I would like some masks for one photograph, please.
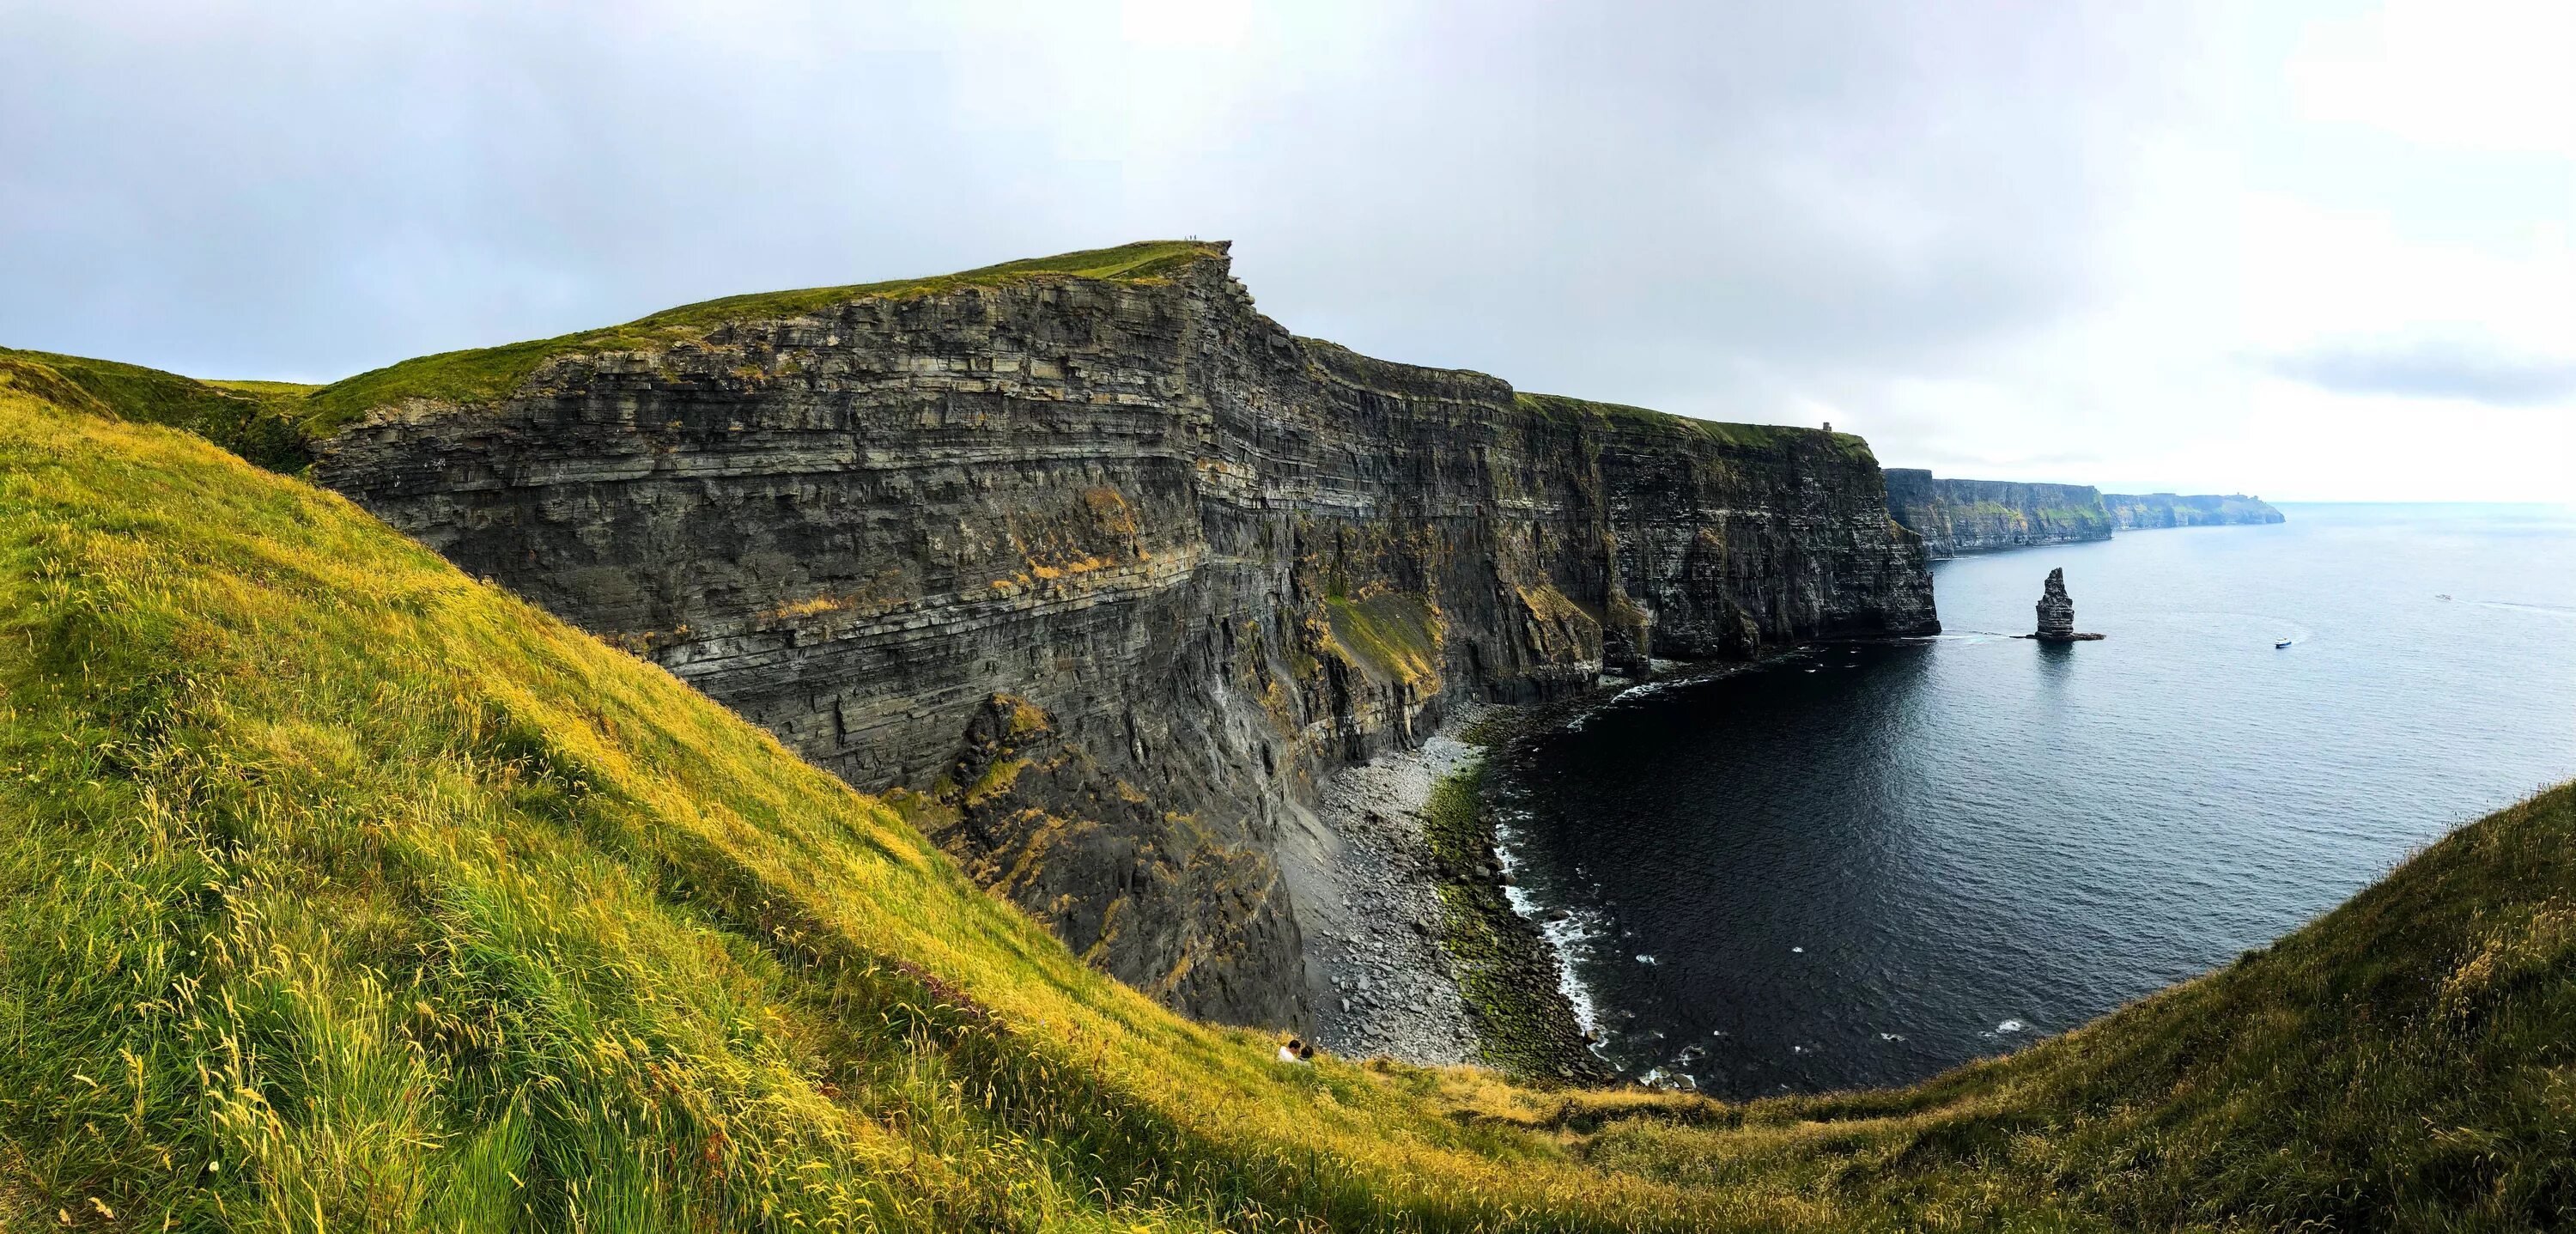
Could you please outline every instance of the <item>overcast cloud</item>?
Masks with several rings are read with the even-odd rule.
[[[2363,342],[2327,345],[2307,352],[2271,359],[2274,371],[2334,393],[2460,400],[2505,407],[2557,404],[2576,394],[2576,361],[2539,359],[2501,354],[2473,345],[2431,341],[2412,343]]]
[[[0,343],[114,357],[201,375],[329,379],[419,353],[568,332],[719,294],[923,274],[1152,236],[1233,238],[1237,273],[1285,325],[1397,360],[1486,369],[1521,385],[1722,418],[1818,422],[1867,433],[1883,461],[1953,474],[2317,498],[2576,500],[2576,72],[2576,7],[2555,0],[2362,3],[1525,4],[533,5],[108,4],[0,0]]]

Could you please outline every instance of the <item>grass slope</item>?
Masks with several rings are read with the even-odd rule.
[[[1013,908],[975,888],[903,822],[663,673],[458,572],[330,493],[255,469],[189,435],[56,407],[0,388],[0,1230],[40,1223],[139,1229],[821,1229],[1521,1228],[1681,1224],[1719,1208],[1644,1179],[1599,1176],[1555,1139],[1448,1119],[1418,1095],[1436,1076],[1276,1063],[1266,1038],[1190,1024],[1085,967]]]
[[[283,472],[298,471],[310,462],[309,439],[298,418],[304,398],[318,388],[290,383],[200,381],[166,372],[123,363],[0,347],[0,373],[21,390],[38,393],[64,405],[193,431],[257,464]]]
[[[2096,1228],[2520,1229],[2576,1217],[2576,802],[2563,787],[2462,829],[2328,917],[2262,953],[2025,1051],[1902,1090],[1735,1104],[1641,1091],[1535,1093],[1475,1071],[1272,1061],[1262,1038],[1187,1023],[1086,968],[1009,906],[976,890],[911,828],[661,672],[462,575],[328,492],[258,470],[188,434],[59,406],[59,389],[0,374],[0,1229],[267,1230],[2049,1229]]]

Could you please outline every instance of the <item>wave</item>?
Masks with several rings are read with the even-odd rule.
[[[1535,925],[1557,958],[1560,990],[1582,1031],[1597,1044],[1601,1036],[1598,998],[1577,972],[1576,957],[1595,942],[1608,936],[1606,924],[1597,913],[1566,907],[1562,918],[1538,902],[1526,888],[1515,882],[1503,888],[1506,901],[1516,915]],[[1514,822],[1528,818],[1526,812],[1496,809],[1496,853],[1505,873],[1516,873],[1523,865],[1519,851],[1520,839]]]

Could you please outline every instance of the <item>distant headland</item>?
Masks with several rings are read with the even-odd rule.
[[[1922,537],[1929,556],[1936,558],[2001,549],[2107,540],[2117,531],[2212,525],[2282,523],[2281,511],[2248,495],[2107,494],[2087,485],[1939,478],[1927,469],[1885,468],[1889,514],[1900,525]]]

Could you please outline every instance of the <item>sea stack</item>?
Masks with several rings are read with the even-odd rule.
[[[2064,584],[2062,568],[2053,569],[2045,581],[2043,594],[2036,606],[2038,627],[2031,637],[2040,641],[2061,642],[2099,640],[2105,636],[2097,633],[2080,633],[2074,630],[2073,604]]]

